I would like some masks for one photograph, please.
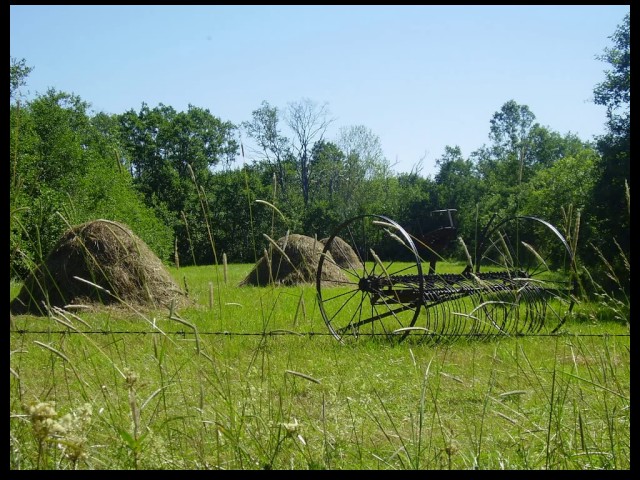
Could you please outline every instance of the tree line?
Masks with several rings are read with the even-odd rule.
[[[411,172],[395,173],[382,151],[378,136],[364,125],[342,127],[334,140],[324,136],[333,120],[326,106],[304,98],[281,109],[263,101],[249,120],[236,125],[216,117],[208,109],[191,105],[183,112],[162,104],[110,115],[90,112],[90,104],[75,95],[51,89],[29,101],[22,101],[21,90],[33,68],[23,59],[10,58],[10,276],[21,279],[44,259],[67,227],[101,217],[126,223],[167,263],[202,265],[216,263],[223,252],[230,262],[255,262],[268,243],[263,234],[299,233],[324,239],[340,222],[357,215],[373,213],[388,215],[412,233],[426,232],[439,224],[435,210],[456,209],[456,223],[461,237],[472,240],[491,216],[532,215],[546,219],[568,236],[576,234],[575,225],[580,224],[579,259],[606,279],[607,267],[624,272],[629,253],[630,30],[628,14],[611,37],[612,45],[596,58],[608,64],[604,80],[594,87],[594,103],[607,107],[606,134],[585,142],[572,133],[562,134],[536,122],[536,117],[529,107],[508,99],[489,119],[489,142],[465,157],[458,146],[448,146],[436,163],[435,176],[422,176],[419,162]],[[234,164],[239,155],[243,161],[240,168]],[[603,257],[610,265],[602,268]]]

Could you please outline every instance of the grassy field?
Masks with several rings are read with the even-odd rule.
[[[617,317],[601,305],[578,305],[573,316],[556,335],[504,337],[486,341],[462,340],[443,344],[393,343],[371,337],[343,346],[329,332],[319,311],[314,287],[236,287],[254,265],[229,265],[227,273],[221,266],[176,268],[170,271],[197,305],[180,311],[139,312],[111,307],[99,313],[62,313],[53,317],[13,316],[10,340],[10,468],[14,470],[39,469],[346,469],[371,470],[441,469],[630,470],[630,319]],[[11,298],[18,294],[20,284],[11,283]]]

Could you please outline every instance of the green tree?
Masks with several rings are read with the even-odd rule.
[[[571,211],[577,212],[582,211],[590,199],[596,176],[596,165],[600,158],[597,152],[590,146],[586,146],[574,154],[560,157],[549,167],[538,171],[528,184],[528,190],[525,204],[523,208],[523,213],[540,217],[562,229],[565,235],[569,235],[571,226],[567,224],[566,214]]]
[[[215,241],[210,235],[210,213],[207,208],[214,167],[220,164],[230,165],[238,151],[238,143],[235,137],[237,128],[231,122],[224,122],[211,114],[208,110],[189,105],[186,112],[178,112],[172,107],[161,104],[153,109],[143,103],[139,112],[131,110],[118,117],[121,141],[125,150],[125,162],[130,166],[136,188],[143,194],[146,204],[155,210],[158,216],[173,229],[178,240],[179,256],[185,263],[210,264],[217,260]]]
[[[630,184],[630,14],[627,14],[610,39],[614,42],[612,47],[605,48],[604,53],[596,58],[609,64],[611,68],[605,71],[605,80],[594,87],[594,98],[595,104],[607,106],[607,132],[595,139],[601,158],[596,167],[598,175],[590,202],[585,210],[588,225],[584,233],[585,240],[596,247],[614,266],[620,278],[628,278],[628,272],[617,246],[617,241],[625,256],[629,259],[630,247],[630,209],[628,188]],[[595,253],[585,260],[591,265],[598,265],[601,261]],[[601,279],[606,283],[606,277]]]
[[[338,137],[337,144],[347,157],[355,154],[360,161],[359,169],[361,170],[363,179],[368,179],[380,176],[390,176],[390,164],[384,155],[379,137],[364,125],[354,125],[340,128]]]
[[[19,96],[20,87],[25,86],[27,78],[33,69],[33,67],[26,66],[26,61],[24,58],[19,60],[10,56],[10,100],[13,100],[15,96]]]
[[[308,232],[314,232],[321,238],[328,236],[332,231],[344,218],[345,210],[344,185],[346,181],[346,169],[345,156],[335,143],[323,140],[315,143],[311,154],[311,170],[314,174],[310,180],[310,201],[305,212],[304,225],[304,230]]]
[[[343,185],[345,209],[344,219],[360,214],[371,213],[381,213],[394,216],[398,208],[394,176],[389,163],[383,153],[379,137],[368,128],[363,125],[354,125],[340,128],[337,143],[338,147],[345,153],[344,185]]]
[[[280,119],[279,111],[276,107],[272,107],[268,102],[263,101],[260,108],[253,111],[251,121],[242,122],[241,126],[250,138],[254,140],[257,146],[250,149],[250,152],[256,161],[268,165],[276,177],[280,191],[286,196],[288,188],[288,172],[287,163],[291,156],[290,143],[289,139],[281,134],[279,125]]]
[[[534,124],[535,116],[526,105],[519,105],[513,99],[503,105],[500,110],[493,115],[490,121],[490,129],[489,138],[492,142],[490,148],[479,151],[477,168],[482,177],[489,182],[498,182],[507,188],[519,185],[526,180],[527,168],[533,165],[535,161],[531,151],[532,142],[531,133],[538,124]]]
[[[335,143],[322,140],[315,143],[311,155],[311,168],[314,174],[310,180],[310,196],[314,199],[320,201],[326,200],[331,202],[340,200],[339,197],[342,184],[344,182],[345,170],[345,155],[342,151]]]
[[[446,207],[440,206],[438,196],[437,185],[431,177],[423,178],[416,170],[410,173],[402,173],[397,176],[398,208],[397,212],[394,216],[394,220],[398,221],[409,234],[419,237],[437,227],[439,218],[435,217],[432,212]],[[418,242],[418,247],[423,256],[425,252],[420,247]]]
[[[11,140],[14,171],[10,196],[12,208],[12,259],[17,275],[24,275],[31,266],[42,262],[67,226],[57,213],[68,214],[74,196],[77,192],[78,180],[86,175],[88,167],[86,137],[90,124],[86,111],[88,105],[77,96],[49,89],[46,94],[39,96],[22,108],[17,105],[11,108],[12,121]]]
[[[484,146],[472,153],[471,157],[477,168],[478,178],[482,181],[477,184],[479,189],[478,198],[480,202],[479,219],[481,224],[486,222],[494,214],[505,217],[523,213],[527,203],[526,197],[529,192],[528,184],[539,172],[552,166],[558,159],[575,155],[586,147],[576,136],[570,133],[563,136],[539,124],[534,122],[535,116],[527,106],[519,105],[511,99],[492,117],[489,137],[492,141],[491,146]]]
[[[10,240],[12,276],[23,277],[36,265],[42,262],[68,226],[100,218],[125,222],[163,259],[167,258],[171,241],[171,233],[144,204],[133,188],[130,173],[120,164],[120,149],[117,139],[117,125],[114,118],[101,113],[91,117],[87,111],[90,105],[77,96],[49,89],[46,94],[40,95],[22,107],[16,103],[10,109],[12,176],[10,192],[11,214]]]
[[[481,182],[472,161],[464,158],[459,147],[446,146],[444,154],[436,161],[437,172],[434,179],[437,190],[437,209],[456,209],[455,221],[460,234],[465,239],[475,238],[476,220],[476,205],[480,202]]]
[[[287,219],[290,228],[296,231],[300,231],[305,210],[299,179],[299,171],[297,162],[292,149],[292,141],[281,132],[281,124],[285,122],[280,110],[263,100],[260,108],[252,112],[252,121],[242,123],[243,130],[253,142],[247,149],[253,164],[262,177],[263,184],[270,187],[269,199],[264,199],[277,206]]]
[[[269,246],[264,234],[276,239],[285,234],[287,230],[296,231],[287,215],[284,219],[263,201],[273,205],[273,185],[265,181],[265,176],[260,165],[246,165],[239,169],[227,170],[215,173],[210,187],[209,204],[212,221],[212,228],[218,250],[227,254],[228,260],[233,262],[252,263],[262,256],[263,250]]]
[[[630,14],[627,14],[612,36],[608,37],[613,41],[613,47],[604,48],[604,53],[595,58],[610,64],[611,69],[605,71],[605,80],[594,87],[594,100],[596,104],[606,106],[610,133],[625,137],[629,133],[630,121]]]

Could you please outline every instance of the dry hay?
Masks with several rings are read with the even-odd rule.
[[[186,305],[187,299],[160,260],[141,239],[123,224],[107,220],[95,220],[71,228],[65,232],[45,261],[26,280],[19,294],[10,305],[11,314],[47,315],[48,307],[63,307],[75,304],[87,305],[92,307],[125,303],[140,308],[154,308]]]
[[[265,252],[248,275],[240,282],[239,286],[265,286],[271,284],[289,286],[316,282],[317,268],[324,247],[322,243],[313,238],[297,234],[290,234],[280,239],[270,246],[271,253]],[[347,281],[345,275],[334,263],[333,259],[323,262],[322,282],[328,285]]]
[[[352,268],[361,264],[362,263],[352,247],[339,236],[335,236],[328,249],[336,263],[341,267],[346,268]],[[325,245],[326,245],[330,238],[325,238],[320,241]]]

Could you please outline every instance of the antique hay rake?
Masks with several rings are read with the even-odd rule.
[[[451,219],[451,210],[445,210],[449,215],[450,224],[419,238],[410,234],[396,222],[383,215],[360,215],[339,225],[327,241],[318,264],[316,286],[320,310],[327,327],[336,339],[344,343],[366,336],[381,336],[401,340],[410,336],[421,341],[443,342],[463,338],[486,338],[503,335],[520,335],[554,333],[563,325],[575,302],[574,257],[569,244],[555,227],[542,219],[530,216],[514,216],[501,221],[493,219],[484,229],[471,254],[461,241],[468,258],[468,264],[461,273],[435,273],[440,248],[456,240],[456,230]],[[322,272],[329,262],[339,265],[346,280],[338,282],[326,282]],[[338,262],[330,253],[337,246],[346,247],[338,239],[347,243],[355,253],[350,260]],[[422,262],[426,259],[430,263],[429,272],[423,275]]]

